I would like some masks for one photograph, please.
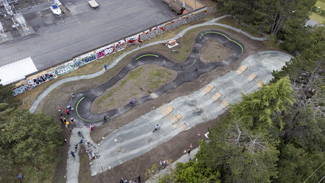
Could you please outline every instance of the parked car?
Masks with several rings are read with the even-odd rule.
[[[54,4],[53,5],[52,4],[50,8],[52,12],[54,15],[61,15],[62,12],[58,5]]]

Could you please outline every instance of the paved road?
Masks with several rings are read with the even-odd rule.
[[[16,39],[20,36],[12,31],[16,40],[0,45],[0,66],[31,56],[38,70],[42,70],[63,62],[68,60],[77,55],[95,48],[109,43],[131,34],[135,33],[172,18],[175,14],[162,1],[142,0],[97,0],[101,7],[97,11],[90,8],[86,1],[74,0],[62,0],[70,10],[70,15],[64,18],[64,24],[60,18],[54,18],[50,13],[48,9],[48,4],[38,6],[33,9],[28,9],[22,10],[28,22],[35,30],[39,34],[28,37]]]

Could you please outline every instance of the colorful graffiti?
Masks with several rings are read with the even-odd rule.
[[[98,49],[82,55],[75,58],[71,61],[50,69],[47,73],[41,76],[35,76],[35,78],[26,80],[24,84],[20,85],[13,89],[14,96],[18,95],[30,90],[39,85],[53,79],[71,72],[87,64],[104,57],[125,49],[130,46],[142,43],[144,41],[149,40],[157,36],[181,26],[202,18],[206,16],[207,12],[207,8],[205,7],[175,19],[149,29],[145,31],[141,32],[129,37],[122,39],[121,40]]]

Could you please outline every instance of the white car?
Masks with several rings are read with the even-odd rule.
[[[50,8],[53,14],[56,15],[61,15],[62,11],[61,10],[58,6],[59,5],[53,4]]]

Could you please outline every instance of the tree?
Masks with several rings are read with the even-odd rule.
[[[273,71],[272,75],[274,76],[273,82],[274,82],[285,76],[289,76],[290,80],[295,83],[297,82],[307,84],[309,80],[313,81],[315,76],[316,76],[322,72],[318,69],[322,69],[324,65],[325,49],[325,27],[316,27],[310,31],[305,35],[298,35],[301,37],[305,37],[309,42],[303,42],[304,48],[300,49],[301,54],[292,59],[284,65],[280,71]],[[292,39],[296,39],[296,37],[292,37]]]
[[[281,153],[279,163],[279,177],[273,182],[286,183],[301,183],[305,181],[324,161],[325,163],[325,158],[324,153],[319,151],[311,153],[306,151],[302,148],[296,148],[295,145],[288,143],[290,144],[283,144],[281,148]],[[318,182],[324,175],[325,170],[325,166],[323,166],[311,176],[306,183]]]
[[[279,32],[280,32],[282,36],[287,34],[290,36],[294,36],[289,33],[297,28],[297,27],[302,28],[304,25],[309,13],[316,1],[314,0],[248,0],[216,0],[217,4],[218,4],[217,8],[222,12],[234,15],[240,22],[249,26],[250,27],[255,29],[260,32],[266,33],[270,33],[272,36],[277,37]]]
[[[14,167],[13,161],[6,156],[4,155],[6,154],[0,146],[0,166],[1,164],[0,173],[0,182],[13,182],[17,180],[16,176],[18,175]]]
[[[240,118],[245,119],[245,125],[247,125],[252,129],[259,129],[269,131],[270,127],[281,130],[284,125],[281,118],[281,114],[287,111],[288,106],[293,105],[294,99],[293,90],[290,84],[290,80],[286,77],[279,80],[275,83],[271,83],[270,85],[264,85],[262,89],[254,93],[242,96],[243,101],[237,104],[233,105],[231,112],[236,116]]]
[[[19,109],[9,118],[4,130],[1,134],[1,146],[2,146],[9,151],[8,155],[13,158],[14,162],[20,163],[28,161],[31,161],[34,166],[51,163],[55,161],[57,157],[55,153],[61,143],[59,137],[61,129],[58,123],[53,123],[54,119],[43,114],[34,114],[24,109]]]
[[[207,183],[211,182],[216,183],[220,182],[219,177],[220,175],[218,171],[213,171],[211,168],[207,167],[202,161],[196,162],[192,160],[184,164],[182,163],[177,163],[175,172],[176,182],[196,182]]]
[[[9,86],[3,86],[1,83],[0,86],[0,103],[6,103],[11,99],[13,98],[13,94],[11,86],[7,85]]]
[[[277,142],[267,134],[263,132],[253,132],[244,127],[243,121],[233,120],[236,119],[240,119],[237,117],[233,117],[231,113],[228,117],[221,121],[217,127],[208,131],[210,132],[209,137],[210,141],[208,143],[202,142],[199,153],[197,156],[199,160],[201,160],[214,170],[220,170],[222,182],[270,182],[271,179],[277,177],[276,163],[278,159],[279,152],[276,148]]]

